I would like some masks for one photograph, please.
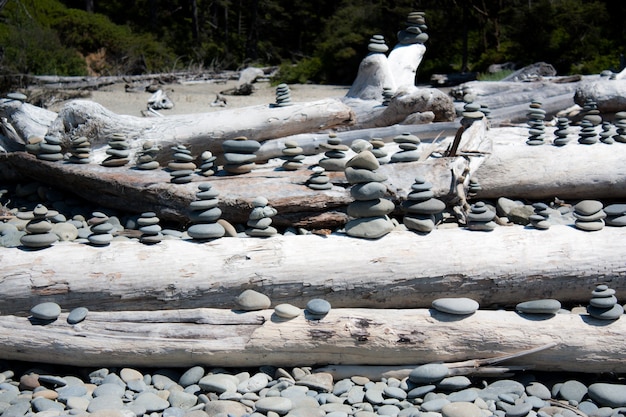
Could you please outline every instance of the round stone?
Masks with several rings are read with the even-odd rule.
[[[576,204],[574,207],[575,212],[582,215],[587,216],[594,214],[603,209],[603,205],[601,202],[594,200],[583,200]]]
[[[311,314],[317,316],[322,316],[327,315],[331,308],[331,304],[327,301],[323,299],[315,298],[317,299],[311,299],[306,305],[306,310]]]
[[[286,414],[290,411],[293,406],[292,402],[289,398],[281,397],[265,397],[258,400],[255,404],[256,410],[262,413],[274,412],[280,415]]]
[[[442,417],[482,417],[483,415],[482,410],[478,406],[471,402],[453,402],[443,406],[441,410]]]
[[[438,311],[450,314],[461,315],[466,315],[473,314],[479,307],[479,303],[472,299],[463,297],[456,298],[440,298],[432,301],[432,307]]]
[[[61,310],[60,306],[56,303],[52,302],[44,302],[34,306],[30,311],[31,314],[34,318],[44,320],[56,320],[60,314]]]
[[[113,239],[112,235],[108,233],[104,233],[100,234],[93,234],[89,235],[87,239],[92,245],[99,246],[105,246],[109,244],[110,244]]]
[[[436,214],[442,212],[446,207],[445,203],[437,199],[431,198],[424,201],[419,201],[417,202],[409,200],[402,202],[402,209],[408,213],[429,214]],[[491,217],[487,220],[491,220],[493,218],[493,214],[491,214]]]
[[[576,228],[585,231],[598,231],[602,229],[603,229],[604,225],[605,225],[604,220],[588,221],[584,221],[576,220],[574,224]]]
[[[582,383],[576,380],[569,380],[563,383],[559,391],[560,397],[566,400],[570,401],[581,402],[587,393],[587,387]]]
[[[351,167],[345,167],[345,173],[346,179],[350,184],[354,184],[372,182],[382,182],[387,180],[387,176],[382,173],[364,169]]]
[[[378,169],[381,165],[372,152],[365,150],[356,155],[346,162],[345,166],[369,170],[372,171]]]
[[[292,319],[299,316],[301,313],[301,309],[297,307],[287,303],[283,303],[278,305],[274,307],[274,311],[277,316],[286,319]]]
[[[20,237],[20,243],[25,246],[31,248],[43,248],[48,247],[58,241],[58,236],[53,233],[44,233],[42,234],[25,234]]]
[[[428,233],[434,230],[436,226],[435,222],[435,218],[433,215],[429,215],[412,214],[403,217],[403,223],[408,229],[423,233]]]
[[[223,237],[225,233],[225,229],[221,224],[217,223],[201,223],[199,224],[194,224],[188,228],[187,232],[190,237],[194,239],[211,239]]]
[[[620,304],[616,304],[610,308],[598,308],[591,305],[587,307],[587,311],[592,317],[603,320],[616,320],[620,318],[624,313],[624,308]]]
[[[522,313],[533,314],[555,314],[559,311],[561,307],[561,303],[557,300],[553,299],[540,299],[538,300],[534,300],[518,303],[516,306],[516,310]]]
[[[259,150],[261,146],[259,142],[252,140],[248,140],[242,137],[236,139],[228,140],[224,141],[222,145],[223,151],[226,153],[244,153],[251,154]]]
[[[589,304],[594,307],[601,308],[611,308],[616,304],[618,300],[615,296],[611,296],[607,297],[595,297],[590,300]]]
[[[349,236],[370,239],[377,239],[384,236],[392,231],[395,227],[392,221],[386,216],[379,216],[375,217],[367,217],[354,219],[347,222],[345,226],[346,232]]]
[[[82,322],[86,317],[88,313],[88,309],[85,307],[78,307],[71,310],[67,318],[68,325],[69,324],[76,324]]]
[[[599,405],[605,407],[626,407],[626,385],[621,384],[601,383],[593,383],[588,388],[588,396]]]
[[[439,382],[449,375],[449,370],[446,365],[442,364],[432,363],[434,364],[427,364],[419,366],[411,371],[409,375],[409,380],[416,384],[427,384]]]
[[[395,204],[390,200],[379,198],[379,199],[364,201],[356,201],[348,205],[347,210],[348,216],[357,218],[377,216],[383,216],[392,212],[395,208]]]
[[[195,366],[190,368],[186,371],[181,376],[178,381],[181,386],[186,387],[191,386],[189,385],[197,384],[200,380],[205,374],[205,369],[201,366]]]
[[[205,376],[198,381],[198,385],[204,390],[208,392],[214,392],[218,394],[221,394],[225,392],[237,392],[237,387],[240,382],[236,376],[227,374],[210,374]]]
[[[270,307],[271,301],[269,297],[261,293],[251,289],[246,289],[234,300],[239,308],[246,311],[253,311],[266,309]]]
[[[351,196],[356,200],[364,201],[377,199],[385,196],[387,192],[387,187],[384,183],[378,182],[366,182],[364,183],[356,184],[350,188],[350,192]]]

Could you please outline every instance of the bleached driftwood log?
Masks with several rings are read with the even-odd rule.
[[[626,79],[616,79],[614,80],[603,78],[593,82],[582,83],[576,90],[574,99],[577,105],[583,106],[588,99],[592,100],[596,102],[598,109],[603,113],[614,113],[626,110]]]
[[[461,317],[424,309],[332,309],[322,320],[310,320],[303,315],[291,320],[278,319],[271,310],[245,312],[211,309],[185,309],[187,310],[116,312],[91,311],[84,322],[74,325],[66,324],[67,314],[62,314],[53,324],[37,325],[24,317],[0,316],[0,356],[6,359],[84,366],[122,366],[131,363],[135,366],[193,366],[246,367],[266,365],[283,366],[319,365],[335,364],[382,365],[418,365],[423,363],[461,361],[509,353],[550,344],[555,346],[506,362],[512,365],[519,364],[542,371],[561,371],[597,373],[626,371],[623,355],[626,344],[622,335],[626,332],[626,321],[622,319],[607,323],[579,314],[560,314],[549,318],[543,317],[522,316],[510,311],[478,311],[471,316]]]
[[[251,288],[268,295],[275,305],[286,302],[302,307],[312,298],[325,298],[335,307],[400,308],[428,307],[435,298],[461,296],[473,298],[484,307],[512,306],[522,301],[541,298],[555,298],[567,305],[587,303],[596,284],[605,283],[616,290],[618,301],[626,299],[625,247],[618,243],[626,240],[626,228],[606,227],[602,231],[588,233],[565,225],[556,225],[545,231],[519,226],[502,226],[491,232],[477,232],[464,229],[441,229],[424,236],[405,231],[395,231],[377,240],[367,240],[332,234],[327,236],[309,235],[292,236],[278,235],[269,239],[251,238],[222,238],[205,244],[181,240],[165,240],[155,246],[145,246],[135,241],[113,243],[105,248],[69,242],[38,251],[9,248],[0,249],[3,278],[0,282],[0,307],[4,314],[25,313],[37,302],[54,301],[66,309],[83,306],[93,309],[119,310],[211,307],[232,308],[234,298],[244,290]]]
[[[585,145],[577,143],[579,128],[571,128],[570,143],[561,147],[553,146],[554,128],[546,128],[546,144],[539,146],[530,146],[525,143],[528,138],[528,128],[518,128],[494,129],[487,132],[493,142],[493,153],[483,162],[474,175],[474,179],[480,183],[483,190],[477,193],[477,198],[497,198],[502,196],[535,200],[560,198],[565,199],[626,199],[626,167],[624,163],[626,156],[626,144],[616,143],[608,145],[601,142],[591,145]]]

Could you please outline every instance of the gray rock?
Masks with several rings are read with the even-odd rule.
[[[478,389],[474,388],[463,389],[455,392],[450,393],[447,397],[450,402],[474,402],[478,397]]]
[[[56,303],[52,302],[44,302],[34,306],[30,311],[31,314],[34,318],[44,320],[56,320],[60,314],[61,310],[60,306]]]
[[[570,401],[574,401],[577,403],[581,402],[587,393],[587,387],[582,383],[576,380],[569,380],[564,382],[559,391],[560,397],[566,400]]]
[[[395,226],[387,216],[378,216],[374,217],[367,217],[350,220],[345,226],[346,232],[349,236],[370,239],[376,239],[382,237],[392,231]]]
[[[235,300],[238,307],[243,310],[248,311],[253,311],[266,309],[270,307],[271,301],[269,297],[263,294],[251,289],[247,289],[242,292]]]
[[[518,303],[516,306],[516,310],[523,313],[532,314],[555,314],[559,311],[561,307],[561,303],[557,300],[553,299],[541,299],[539,300],[534,300]]]
[[[301,314],[301,309],[297,307],[287,303],[283,303],[275,306],[274,311],[277,316],[286,319],[291,319],[297,317]]]
[[[229,391],[236,392],[239,381],[236,377],[231,375],[225,374],[211,374],[205,376],[198,381],[198,385],[204,390],[210,392],[214,392],[218,394]]]
[[[256,402],[255,406],[258,411],[264,413],[270,412],[274,412],[280,415],[286,414],[291,410],[293,406],[291,401],[289,398],[279,397],[265,397]]]
[[[237,390],[240,393],[245,393],[258,392],[267,386],[270,380],[269,376],[265,373],[259,372],[242,382],[238,385]]]
[[[525,389],[526,393],[530,396],[535,396],[542,399],[542,400],[546,400],[551,399],[552,395],[549,389],[543,384],[535,381],[527,385]]]
[[[78,307],[71,310],[71,311],[68,316],[67,319],[68,324],[76,324],[82,322],[86,317],[88,313],[88,309],[85,307]]]
[[[399,387],[394,387],[386,386],[383,391],[386,397],[399,399],[402,400],[406,399],[407,395],[406,391]]]
[[[587,216],[594,214],[598,212],[603,209],[603,205],[600,201],[592,200],[583,200],[576,204],[574,207],[575,212],[582,215]]]
[[[610,308],[598,308],[591,305],[587,307],[587,312],[593,317],[597,319],[604,320],[616,320],[620,318],[624,313],[624,309],[620,304],[616,304]]]
[[[442,380],[449,375],[449,371],[448,367],[442,364],[436,364],[427,364],[419,366],[411,371],[408,378],[412,382],[416,384],[426,384],[438,382]]]
[[[523,417],[527,416],[532,409],[532,404],[525,402],[509,406],[505,408],[506,417]]]
[[[182,391],[172,390],[170,393],[167,400],[172,407],[177,407],[183,409],[188,409],[193,407],[198,403],[198,398],[196,395]]]
[[[31,403],[34,412],[43,412],[48,411],[50,412],[55,411],[60,412],[64,410],[65,406],[61,403],[47,398],[41,397],[37,397],[32,400]]]
[[[626,407],[626,385],[606,383],[594,383],[588,387],[588,396],[600,406],[615,407]]]
[[[445,378],[437,384],[438,389],[445,391],[451,392],[452,391],[456,391],[467,388],[471,385],[471,381],[467,377],[462,375],[454,376]]]
[[[201,366],[194,366],[183,373],[178,381],[181,386],[186,387],[190,386],[199,382],[201,378],[205,375],[205,369]]]
[[[119,410],[124,407],[121,396],[119,397],[115,395],[104,395],[93,398],[89,404],[87,411],[91,413],[101,410],[110,409]]]
[[[323,299],[316,298],[309,301],[306,306],[306,310],[311,314],[315,316],[322,316],[326,315],[330,311],[331,307],[330,303]]]
[[[207,402],[204,411],[210,416],[219,416],[217,415],[226,416],[234,416],[239,417],[245,415],[249,413],[249,409],[244,405],[239,402],[235,401],[225,400],[215,400]]]
[[[332,392],[333,388],[333,378],[332,374],[325,372],[318,372],[306,375],[299,379],[297,382],[298,385],[302,385],[319,392]],[[308,303],[307,308],[308,310]]]
[[[442,417],[483,417],[482,410],[472,402],[454,402],[444,405],[441,410]]]
[[[121,386],[115,383],[103,383],[95,388],[92,394],[94,397],[107,396],[114,396],[120,398],[124,395],[125,389],[125,385]]]
[[[145,392],[140,394],[133,400],[134,404],[138,405],[145,408],[147,412],[151,412],[160,411],[164,410],[170,406],[170,403],[166,400],[162,398],[155,393],[151,392]]]
[[[441,312],[458,315],[466,315],[473,314],[479,307],[479,303],[469,298],[459,297],[454,298],[440,298],[432,301],[432,307]]]
[[[421,404],[421,408],[423,411],[430,412],[441,412],[444,406],[445,406],[451,403],[450,402],[447,398],[438,398],[433,400],[425,401],[425,402]]]

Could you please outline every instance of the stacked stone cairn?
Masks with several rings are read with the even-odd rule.
[[[599,134],[601,142],[607,144],[613,144],[615,141],[613,137],[612,127],[611,123],[607,121],[603,121],[601,124],[602,131]]]
[[[562,146],[566,145],[569,141],[569,119],[565,117],[558,117],[556,124],[556,129],[554,133],[555,137],[553,141],[553,145],[558,146]]]
[[[260,143],[254,140],[251,140],[244,136],[224,141],[222,145],[225,162],[223,169],[230,174],[236,174],[234,175],[249,173],[255,168],[256,154],[260,147]]]
[[[392,155],[390,161],[391,163],[404,162],[411,162],[419,160],[420,154],[419,150],[420,140],[418,137],[406,132],[393,138],[393,142],[398,143],[400,150]]]
[[[484,116],[487,120],[491,120],[492,118],[491,113],[491,109],[485,104],[481,104],[480,107],[480,112],[482,112]]]
[[[592,297],[587,307],[587,311],[589,315],[597,319],[604,320],[615,320],[620,318],[624,312],[624,308],[616,301],[618,301],[615,295],[615,290],[608,287],[607,285],[602,284],[597,286],[592,292]]]
[[[481,110],[482,109],[481,105],[477,103],[472,101],[465,104],[462,114],[462,125],[466,126],[471,124],[475,121],[482,120],[485,115]]]
[[[71,139],[70,148],[70,156],[67,160],[71,163],[80,164],[88,164],[91,160],[91,145],[88,139],[84,136],[79,136]]]
[[[95,246],[106,246],[110,244],[113,239],[113,234],[114,228],[113,224],[109,222],[109,217],[105,214],[101,212],[93,212],[91,218],[86,221],[90,227],[91,234],[87,238],[90,243]]]
[[[387,164],[390,160],[390,156],[385,149],[385,141],[381,138],[373,138],[369,141],[372,146],[371,152],[372,152],[380,164]]]
[[[386,53],[389,49],[385,42],[384,36],[382,35],[377,34],[372,36],[369,41],[368,47],[368,51],[372,53]]]
[[[310,177],[307,182],[308,187],[314,190],[327,190],[332,189],[333,185],[330,181],[330,179],[326,173],[326,171],[322,166],[316,165],[311,168],[312,173]]]
[[[45,135],[44,140],[39,143],[39,151],[37,154],[37,158],[45,161],[54,162],[63,160],[64,156],[62,152],[61,139],[57,137],[50,135]]]
[[[130,146],[125,135],[120,133],[114,133],[108,142],[109,148],[105,151],[108,157],[101,162],[102,166],[109,167],[117,167],[125,165],[130,162]]]
[[[584,104],[582,112],[583,114],[583,120],[588,120],[594,127],[600,125],[603,120],[600,112],[597,107],[597,103],[592,99],[587,99]]]
[[[324,158],[320,159],[319,164],[321,166],[327,171],[332,172],[338,172],[344,170],[346,162],[346,153],[350,148],[346,145],[342,144],[340,139],[336,135],[331,133],[326,143],[320,144],[320,147],[325,150]]]
[[[188,229],[187,233],[193,240],[201,240],[216,239],[225,235],[225,228],[217,221],[220,219],[222,212],[218,205],[219,201],[218,197],[219,193],[213,189],[211,183],[200,183],[195,196],[196,200],[191,202],[189,206],[189,217],[192,224]]]
[[[474,178],[470,178],[468,189],[468,197],[472,198],[476,196],[481,190],[482,192],[482,187],[480,183]]]
[[[345,226],[345,230],[348,235],[354,237],[373,239],[379,238],[394,230],[394,224],[388,216],[396,207],[390,200],[383,198],[387,191],[387,186],[382,183],[388,179],[384,174],[376,171],[380,166],[379,162],[371,151],[372,145],[364,140],[358,140],[353,143],[352,148],[357,154],[346,163],[345,174],[347,180],[351,185],[350,194],[355,201],[348,205],[347,214],[352,218]]]
[[[38,204],[30,214],[28,217],[32,217],[25,226],[26,234],[20,237],[20,241],[23,246],[30,248],[36,249],[48,247],[58,241],[58,236],[52,232],[53,226],[49,219],[57,215],[57,211],[48,210],[43,204]]]
[[[429,233],[435,229],[437,221],[436,215],[441,213],[445,208],[445,203],[435,198],[432,190],[432,184],[428,182],[422,177],[418,175],[411,187],[411,191],[407,196],[407,200],[402,203],[402,208],[405,213],[403,223],[408,229],[421,233]]]
[[[284,161],[282,165],[282,168],[287,171],[294,171],[303,168],[303,161],[305,158],[303,149],[299,146],[297,142],[289,140],[285,142],[285,146],[282,150],[282,155],[281,157]]]
[[[272,225],[272,219],[271,218],[277,214],[277,210],[274,208],[268,205],[268,200],[264,197],[257,197],[252,202],[253,209],[249,215],[245,232],[249,237],[269,237],[277,234],[277,230]]]
[[[38,154],[40,149],[40,144],[45,140],[41,137],[37,136],[32,136],[27,139],[25,146],[25,149],[29,154],[36,155]]]
[[[397,33],[397,37],[400,44],[423,44],[430,38],[426,32],[427,28],[425,21],[425,12],[415,11],[408,14],[406,29],[402,30]]]
[[[619,204],[611,204],[607,206],[603,209],[607,216],[605,220],[606,225],[617,227],[621,227],[626,226],[626,204]]]
[[[171,177],[170,182],[177,184],[185,184],[191,182],[193,179],[193,175],[197,168],[190,150],[185,145],[180,144],[170,148],[173,152],[173,160],[168,163],[168,167]]]
[[[285,107],[293,105],[291,100],[290,89],[288,85],[284,83],[280,83],[276,88],[276,101],[273,107]]]
[[[153,142],[148,140],[142,143],[142,149],[138,152],[136,160],[136,168],[140,170],[151,170],[158,169],[160,165],[157,159],[158,155],[160,151],[160,147],[155,145]]]
[[[150,245],[152,244],[156,244],[162,241],[163,237],[161,226],[159,224],[160,220],[159,219],[154,212],[143,212],[137,220],[137,224],[139,227],[139,231],[142,233],[139,239],[141,243]]]
[[[390,103],[395,93],[394,89],[390,87],[383,87],[382,97],[383,97],[382,105],[387,107]]]
[[[581,230],[588,231],[597,231],[602,229],[605,224],[604,219],[606,218],[606,214],[603,209],[603,205],[600,201],[594,200],[583,200],[575,205],[573,215],[575,218],[575,227]]]
[[[527,123],[529,127],[529,137],[526,143],[532,146],[540,145],[544,144],[545,136],[545,128],[544,121],[546,113],[544,109],[542,109],[542,103],[536,100],[532,100],[529,109],[527,116],[528,120]]]
[[[615,117],[614,124],[616,128],[616,134],[614,137],[614,141],[621,143],[626,143],[626,111],[616,112]]]
[[[529,220],[532,226],[537,229],[542,230],[546,230],[550,228],[550,223],[549,219],[550,213],[549,206],[544,203],[538,202],[533,204],[534,214],[529,216]]]
[[[467,215],[467,229],[475,231],[490,231],[495,230],[496,224],[493,220],[496,215],[493,211],[489,209],[484,202],[480,201],[471,206],[470,211]]]
[[[202,152],[200,156],[201,163],[199,168],[200,172],[200,175],[207,177],[215,175],[216,171],[217,171],[217,167],[215,163],[217,157],[213,155],[211,151],[207,150]]]
[[[584,118],[580,123],[580,127],[578,143],[582,144],[589,145],[597,143],[598,141],[597,133],[595,127],[592,122]]]

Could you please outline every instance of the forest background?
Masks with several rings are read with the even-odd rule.
[[[390,49],[396,44],[398,30],[404,29],[407,15],[412,11],[425,11],[430,39],[426,42],[427,52],[418,72],[418,82],[428,82],[432,73],[476,72],[479,78],[488,79],[489,65],[511,63],[518,68],[536,62],[546,62],[553,65],[559,75],[599,73],[604,70],[619,71],[624,65],[626,30],[626,2],[607,0],[436,0],[413,1],[393,0],[42,0],[0,0],[0,75],[25,74],[44,75],[123,75],[166,72],[235,70],[251,66],[279,68],[277,82],[349,85],[353,82],[360,62],[367,53],[367,44],[373,34],[383,34]]]

